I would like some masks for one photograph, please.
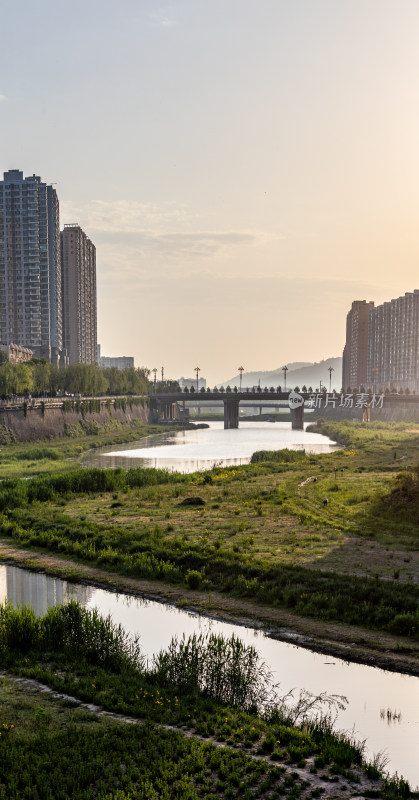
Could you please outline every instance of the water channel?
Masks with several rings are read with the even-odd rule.
[[[245,422],[241,420],[239,429],[225,430],[222,421],[210,422],[208,428],[173,432],[147,437],[137,442],[125,446],[121,450],[121,445],[91,452],[82,457],[83,466],[108,468],[141,466],[163,468],[187,473],[199,470],[211,469],[214,465],[231,466],[248,463],[253,453],[258,450],[299,449],[312,453],[327,453],[337,448],[336,443],[324,436],[312,432],[292,430],[290,422]]]
[[[97,607],[102,614],[111,614],[114,620],[132,633],[140,635],[144,653],[148,658],[169,644],[172,636],[212,631],[228,636],[234,633],[257,648],[272,671],[275,682],[279,682],[281,692],[305,690],[317,695],[323,692],[347,696],[347,707],[337,715],[337,728],[354,733],[359,740],[366,739],[369,756],[384,750],[388,757],[388,770],[407,777],[413,787],[419,785],[419,763],[417,757],[419,737],[419,678],[394,673],[318,654],[297,646],[271,639],[261,631],[214,620],[156,602],[86,586],[76,585],[11,566],[0,565],[0,603],[6,599],[16,604],[29,604],[40,614],[49,606],[73,598],[91,608]],[[303,431],[292,431],[290,422],[240,422],[240,429],[224,431],[222,422],[211,422],[209,428],[189,431],[180,431],[146,438],[121,449],[121,445],[90,453],[81,460],[85,466],[117,467],[150,466],[187,472],[211,468],[214,464],[226,466],[248,462],[254,450],[274,450],[286,447],[320,453],[333,451],[337,445],[325,437]]]
[[[367,739],[367,750],[370,755],[385,750],[389,757],[388,769],[408,779],[413,787],[419,784],[419,766],[417,758],[419,734],[419,678],[390,672],[367,666],[350,663],[270,638],[261,631],[228,623],[224,623],[153,601],[87,586],[74,584],[12,566],[0,565],[0,603],[7,599],[14,604],[29,604],[39,614],[44,613],[48,606],[74,599],[90,608],[96,607],[104,615],[111,614],[113,619],[131,633],[140,635],[142,648],[148,659],[161,649],[167,647],[173,635],[214,632],[229,636],[234,633],[257,648],[272,671],[275,682],[280,682],[280,693],[304,689],[316,694],[323,692],[347,696],[348,703],[344,711],[339,712],[336,725],[339,729],[351,732],[360,740]]]

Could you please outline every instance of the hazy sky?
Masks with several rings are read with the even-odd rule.
[[[164,367],[168,377],[191,376],[196,365],[212,384],[234,375],[241,364],[247,369],[273,369],[294,360],[309,361],[342,354],[346,313],[353,299],[383,301],[419,287],[419,89],[419,0],[184,0],[165,5],[146,0],[0,0],[0,171],[17,168],[57,184],[62,222],[78,222],[97,246],[99,338],[103,355],[134,355],[137,365]]]

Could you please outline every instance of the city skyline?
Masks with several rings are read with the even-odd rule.
[[[414,1],[367,0],[363,3],[302,0],[294,4],[278,1],[176,2],[160,6],[128,0],[119,8],[109,1],[74,2],[71,15],[50,0],[4,4],[0,14],[7,35],[0,54],[0,172],[18,168],[57,186],[62,224],[74,220],[92,237],[98,252],[98,339],[105,354],[131,353],[137,365],[163,368],[170,378],[191,373],[197,363],[211,385],[245,365],[246,371],[277,368],[290,361],[317,361],[343,352],[346,312],[355,298],[373,298],[378,305],[415,288],[419,245],[416,218],[419,197],[418,118],[415,99],[419,85],[419,55],[416,44],[419,7]],[[15,59],[15,40],[26,57]]]
[[[19,353],[18,360],[27,360],[28,351],[36,358],[42,358],[57,366],[80,363],[92,364],[97,362],[97,303],[96,280],[96,248],[78,224],[66,224],[60,233],[59,201],[56,190],[34,174],[24,177],[22,171],[15,169],[5,172],[0,183],[0,343],[6,352]]]

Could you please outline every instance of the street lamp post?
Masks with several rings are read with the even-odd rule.
[[[284,374],[284,392],[286,392],[286,374],[288,370],[288,367],[286,366],[285,365],[282,369],[282,370]]]
[[[332,373],[334,370],[335,369],[331,366],[330,365],[328,369],[330,377],[329,386],[329,390],[331,394],[332,391],[331,385],[332,377]]]
[[[156,394],[156,380],[157,368],[153,368],[152,371],[154,374],[154,394]]]
[[[240,393],[242,390],[242,376],[244,369],[243,365],[238,368],[238,370],[240,374]]]
[[[200,369],[199,367],[195,367],[194,370],[196,373],[196,390],[198,393],[199,381],[199,375]]]

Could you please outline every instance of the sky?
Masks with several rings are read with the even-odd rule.
[[[185,0],[164,4],[148,0],[2,0],[0,7],[0,173],[14,168],[57,185],[61,223],[79,223],[97,247],[98,337],[104,355],[133,355],[137,366],[164,368],[167,377],[193,376],[196,365],[212,385],[244,370],[271,370],[293,361],[315,361],[342,354],[346,315],[353,300],[364,299],[380,303],[419,287],[419,47],[419,3],[415,0]]]

